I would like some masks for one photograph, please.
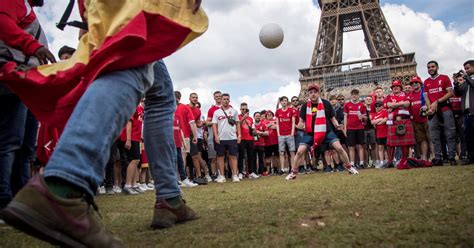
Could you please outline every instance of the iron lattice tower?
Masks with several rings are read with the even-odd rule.
[[[306,90],[309,83],[317,83],[327,91],[355,87],[376,81],[382,84],[388,84],[394,80],[400,80],[407,83],[410,77],[416,74],[415,53],[403,54],[383,14],[378,0],[319,0],[319,5],[322,11],[316,43],[309,68],[300,69],[301,96],[306,98]],[[342,63],[343,47],[343,33],[357,30],[363,30],[365,40],[371,59]],[[360,89],[365,94],[373,88],[367,87]]]

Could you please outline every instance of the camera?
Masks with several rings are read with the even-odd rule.
[[[454,78],[464,77],[462,76],[464,76],[464,72],[465,71],[462,70],[458,71],[459,72],[453,74]]]

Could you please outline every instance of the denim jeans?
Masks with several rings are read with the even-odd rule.
[[[38,124],[36,118],[28,111],[26,107],[16,95],[12,94],[2,94],[0,97],[0,209],[4,207],[10,202],[12,198],[28,181],[30,172],[30,162],[33,158],[35,153],[35,146]],[[1,88],[5,87],[0,85]]]
[[[176,148],[177,158],[177,166],[181,182],[182,181],[186,179],[186,175],[185,171],[183,158],[182,156],[182,152],[181,148]]]
[[[134,112],[141,98],[145,95],[144,137],[145,147],[156,189],[156,198],[169,198],[181,195],[177,182],[176,171],[176,150],[173,137],[173,114],[175,110],[175,102],[172,82],[164,62],[158,61],[153,66],[153,73],[148,66],[108,73],[96,79],[88,88],[76,106],[66,126],[59,142],[44,172],[45,177],[57,177],[78,186],[91,195],[95,194],[97,187],[103,179],[105,166],[109,156],[111,146],[128,120]]]

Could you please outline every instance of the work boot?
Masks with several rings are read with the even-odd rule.
[[[122,242],[107,231],[101,222],[98,213],[98,209],[91,197],[85,197],[71,199],[58,197],[52,194],[45,183],[44,179],[41,175],[37,175],[30,180],[17,194],[7,207],[3,209],[0,213],[5,222],[13,227],[30,235],[58,246],[75,247],[123,247]]]
[[[155,206],[152,223],[151,224],[151,228],[158,229],[172,227],[175,223],[193,220],[198,218],[197,214],[190,208],[186,204],[186,202],[182,199],[180,199],[180,203],[176,207],[172,207],[165,199],[160,199],[156,202]]]

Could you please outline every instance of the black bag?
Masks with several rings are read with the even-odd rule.
[[[236,120],[232,119],[234,118],[229,118],[229,117],[223,108],[222,106],[221,108],[224,113],[224,114],[226,117],[228,121],[229,125],[233,126],[237,123]]]

